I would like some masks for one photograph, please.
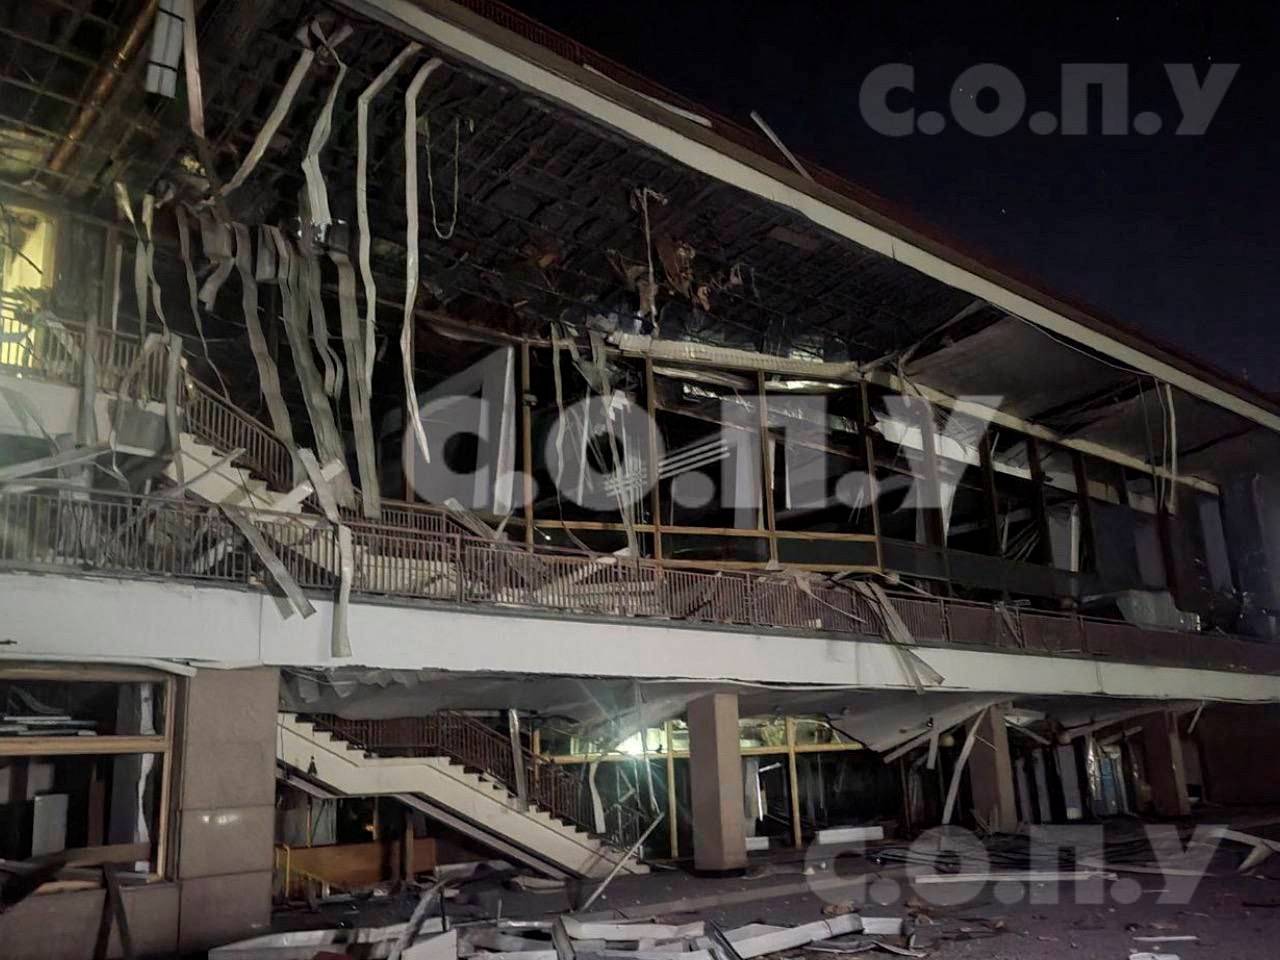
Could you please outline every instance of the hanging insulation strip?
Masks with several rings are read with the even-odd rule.
[[[357,179],[356,191],[359,265],[365,293],[365,308],[364,352],[365,368],[363,373],[366,395],[371,395],[375,350],[375,329],[377,289],[371,266],[371,232],[368,203],[368,117],[370,104],[409,59],[421,49],[421,44],[410,42],[359,95],[357,106]]]
[[[206,139],[203,105],[203,96],[198,54],[198,44],[196,30],[196,14],[194,0],[184,0],[181,11],[183,22],[183,43],[182,54],[184,67],[190,127],[194,135],[202,140]]]
[[[200,223],[202,246],[206,257],[216,265],[214,270],[206,279],[199,292],[198,299],[207,309],[212,310],[219,290],[230,275],[234,266],[234,259],[232,243],[232,231],[227,224],[219,222],[207,212],[201,212],[198,217]]]
[[[292,607],[306,619],[316,611],[284,564],[272,549],[262,534],[239,508],[224,504],[220,506],[225,516],[236,526],[285,594]]]
[[[334,104],[340,88],[347,74],[348,67],[337,55],[336,48],[351,32],[350,27],[344,27],[331,40],[327,40],[317,26],[313,25],[313,29],[333,59],[338,68],[338,72],[322,108],[314,124],[306,153],[301,165],[305,177],[312,223],[318,227],[327,228],[332,221],[324,178],[320,168],[319,157],[331,134]]]
[[[134,214],[127,189],[122,182],[116,181],[114,186],[117,209],[129,222],[133,230],[135,238],[134,271],[134,285],[139,325],[139,338],[147,337],[147,321],[149,309],[148,298],[148,283],[145,258],[145,245]]]
[[[142,209],[142,226],[145,239],[144,254],[146,275],[150,283],[151,297],[156,314],[164,334],[167,338],[169,331],[162,303],[161,289],[154,270],[154,255],[153,224],[155,204],[155,197],[149,193],[144,195]]]
[[[429,463],[430,456],[414,384],[413,372],[414,350],[414,307],[419,279],[419,228],[417,166],[417,97],[425,81],[443,62],[434,56],[418,70],[406,91],[405,99],[406,212],[408,224],[406,234],[406,291],[400,343],[407,408],[412,420],[416,442],[424,460]]]
[[[291,107],[301,83],[315,60],[315,51],[307,46],[300,54],[275,105],[237,171],[221,190],[221,196],[225,197],[244,183],[259,163]],[[299,36],[305,43],[305,30]]]
[[[165,416],[169,442],[177,483],[185,486],[185,476],[181,445],[181,428],[179,416],[179,396],[182,374],[182,360],[183,342],[181,337],[175,333],[168,333],[167,338],[168,355],[166,369],[165,394]]]
[[[184,267],[189,296],[189,305],[194,325],[200,340],[205,361],[213,371],[226,398],[230,401],[230,395],[225,381],[219,369],[211,358],[200,312],[197,282],[191,256],[190,226],[187,213],[184,207],[180,204],[175,207],[179,234],[180,251]]]
[[[328,480],[322,473],[321,467],[312,451],[306,448],[299,448],[298,455],[300,461],[325,516],[331,523],[340,523],[340,516],[332,488]]]
[[[259,319],[257,287],[251,268],[251,245],[247,226],[236,223],[233,227],[236,243],[235,263],[242,283],[242,302],[251,349],[258,369],[261,390],[266,401],[276,435],[294,452],[294,443],[289,414],[282,396],[277,367],[269,352]]]
[[[340,322],[347,367],[347,384],[360,483],[361,503],[364,516],[372,519],[380,517],[380,501],[375,446],[369,395],[363,374],[364,360],[364,346],[361,336],[354,269],[347,254],[331,248],[330,257],[337,269],[339,278],[338,291]]]
[[[271,228],[265,225],[260,225],[258,229],[258,241],[254,271],[255,279],[260,283],[276,284],[279,280],[276,246],[270,232]]]
[[[305,234],[299,249],[301,249],[300,263],[311,320],[311,332],[315,347],[321,358],[324,370],[323,379],[323,393],[329,397],[337,397],[342,387],[342,373],[339,358],[328,342],[329,337],[322,296],[322,280],[320,264],[313,245]]]
[[[302,392],[320,458],[325,462],[343,457],[343,444],[337,428],[332,409],[324,393],[320,374],[315,364],[307,330],[307,301],[301,289],[303,261],[290,242],[276,226],[265,226],[265,231],[275,250],[275,276],[281,295],[282,319],[295,369]]]
[[[354,549],[351,530],[346,525],[340,525],[337,530],[338,538],[340,577],[338,594],[333,613],[331,644],[331,656],[336,657],[350,657],[352,653],[348,630],[348,613],[350,597],[354,576]]]

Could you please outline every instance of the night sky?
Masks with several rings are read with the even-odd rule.
[[[790,148],[887,199],[970,248],[1199,358],[1268,391],[1280,391],[1278,316],[1280,306],[1280,14],[1274,4],[1170,1],[1162,4],[849,2],[815,3],[739,0],[607,0],[510,0],[513,5],[573,38],[749,127],[751,109],[759,111]],[[1129,116],[1151,109],[1164,117],[1164,130],[1153,136],[1037,136],[1023,123],[995,139],[973,136],[952,123],[937,136],[884,137],[867,126],[858,111],[858,88],[872,68],[892,61],[916,67],[915,95],[900,92],[892,107],[946,111],[952,83],[961,70],[983,61],[1004,64],[1027,87],[1027,117],[1036,110],[1060,111],[1061,63],[1129,63]],[[1181,137],[1172,133],[1180,113],[1162,64],[1193,63],[1200,77],[1212,61],[1242,65],[1205,136]]]

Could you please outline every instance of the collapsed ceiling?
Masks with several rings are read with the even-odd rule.
[[[792,357],[866,363],[897,356],[901,374],[953,395],[1001,396],[1004,411],[1157,463],[1161,420],[1152,382],[892,259],[829,233],[796,212],[699,173],[543,98],[448,57],[427,80],[417,101],[418,190],[421,198],[419,307],[490,330],[545,337],[557,321],[578,330],[641,332]],[[197,5],[206,147],[190,134],[184,84],[173,99],[145,90],[153,3],[124,0],[39,0],[0,11],[0,177],[9,197],[34,197],[113,219],[112,183],[195,205],[240,166],[286,89],[306,46],[317,52],[253,175],[223,201],[225,218],[249,224],[277,224],[297,234],[307,190],[302,166],[327,97],[334,93],[332,128],[318,159],[336,226],[327,236],[336,245],[349,241],[356,214],[357,98],[405,46],[405,38],[338,5],[293,1],[207,0]],[[392,367],[406,272],[405,92],[415,71],[407,66],[380,93],[369,110],[369,201],[381,365]],[[1175,404],[1186,469],[1219,483],[1246,462],[1280,454],[1275,437],[1209,404],[1178,393]],[[254,382],[234,297],[223,296],[206,319],[215,361],[243,384]],[[179,303],[182,282],[171,218],[163,208],[157,218],[157,274]],[[397,376],[375,376],[375,420],[398,403]],[[129,45],[142,51],[118,78],[105,82],[101,64]],[[414,361],[422,387],[448,375],[420,353]],[[1256,442],[1240,444],[1237,458],[1216,457],[1214,444],[1247,435]],[[174,309],[176,327],[192,323]]]

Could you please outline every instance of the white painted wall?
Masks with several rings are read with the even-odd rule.
[[[488,610],[352,602],[348,625],[354,657],[336,660],[329,655],[333,603],[315,599],[316,615],[283,619],[273,599],[262,592],[164,582],[12,573],[0,574],[0,640],[4,657],[97,656],[164,658],[242,664],[317,666],[358,665],[391,669],[425,669],[747,682],[875,689],[912,689],[890,645],[867,641],[720,630],[641,621],[608,623],[500,613]],[[940,690],[1039,695],[1095,695],[1280,703],[1280,677],[950,649],[921,649],[921,656],[945,678]]]

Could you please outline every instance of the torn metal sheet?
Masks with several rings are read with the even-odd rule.
[[[357,954],[365,960],[380,960],[386,958],[394,940],[405,929],[405,922],[381,927],[311,930],[269,934],[231,943],[211,949],[208,955],[209,960],[312,960],[317,954],[329,948]],[[436,917],[426,919],[418,930],[419,934],[442,932],[442,921]]]
[[[85,447],[74,447],[55,454],[24,462],[0,467],[0,482],[8,482],[51,470],[59,469],[83,463],[111,450],[109,444],[100,443]]]
[[[742,960],[747,960],[767,954],[798,948],[810,943],[848,934],[863,932],[863,919],[855,914],[846,914],[829,919],[759,934],[735,940],[729,935],[735,951]]]
[[[886,629],[887,639],[892,645],[900,661],[904,673],[918,692],[922,692],[925,685],[938,686],[946,679],[930,666],[926,661],[913,651],[905,648],[915,645],[914,637],[884,589],[877,583],[870,581],[853,581],[848,585],[878,611]]]
[[[942,826],[949,825],[957,798],[961,778],[977,737],[977,732],[990,708],[985,708],[977,714],[973,720],[953,770],[947,794],[941,821]]]

